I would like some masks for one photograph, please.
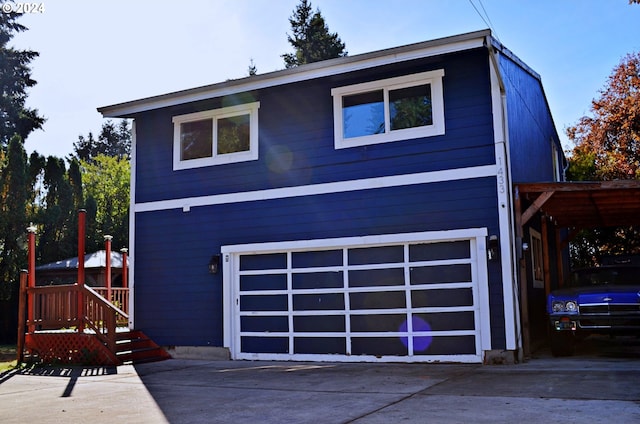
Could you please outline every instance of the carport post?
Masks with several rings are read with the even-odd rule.
[[[516,234],[517,252],[519,252],[518,262],[519,268],[519,280],[518,285],[520,293],[521,320],[522,326],[522,357],[529,357],[530,352],[529,316],[528,307],[527,278],[526,261],[524,257],[523,246],[523,226],[522,207],[520,193],[516,184],[514,191]],[[518,359],[522,361],[523,358]]]

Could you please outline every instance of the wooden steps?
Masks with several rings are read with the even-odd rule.
[[[159,361],[172,358],[167,352],[148,337],[141,330],[130,330],[126,331],[118,332],[116,339],[116,356],[121,364],[132,364]]]

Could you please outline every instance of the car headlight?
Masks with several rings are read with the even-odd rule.
[[[563,312],[565,309],[565,303],[562,301],[553,301],[552,306],[552,311],[555,313],[559,312]]]
[[[557,313],[566,312],[573,313],[578,311],[577,301],[571,300],[567,301],[553,301],[551,307],[552,305],[552,312]]]
[[[574,301],[567,301],[565,304],[565,310],[568,312],[575,312],[578,310],[577,303]]]

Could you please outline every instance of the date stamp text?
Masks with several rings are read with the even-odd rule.
[[[4,2],[0,2],[0,8],[1,12],[7,14],[11,13],[26,14],[40,14],[45,12],[45,4],[42,2],[39,3],[35,2],[32,3],[28,2],[19,2],[8,1]]]

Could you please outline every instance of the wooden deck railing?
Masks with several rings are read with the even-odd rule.
[[[122,311],[127,314],[129,313],[129,288],[125,288],[119,287],[108,289],[109,288],[103,287],[92,287],[93,290],[107,300],[116,307]],[[108,291],[111,290],[111,299],[108,298]]]
[[[32,315],[27,322],[27,327],[31,333],[34,329],[41,330],[49,330],[66,329],[78,326],[78,297],[79,285],[58,285],[56,286],[46,286],[42,287],[28,288],[29,300],[32,304]]]
[[[85,329],[95,333],[98,338],[115,354],[116,340],[116,329],[118,325],[128,323],[128,317],[127,313],[109,302],[95,290],[87,286],[69,285],[44,286],[27,288],[29,308],[27,327],[29,333],[40,330],[59,330],[66,329],[81,332]],[[129,298],[123,294],[123,298]]]

